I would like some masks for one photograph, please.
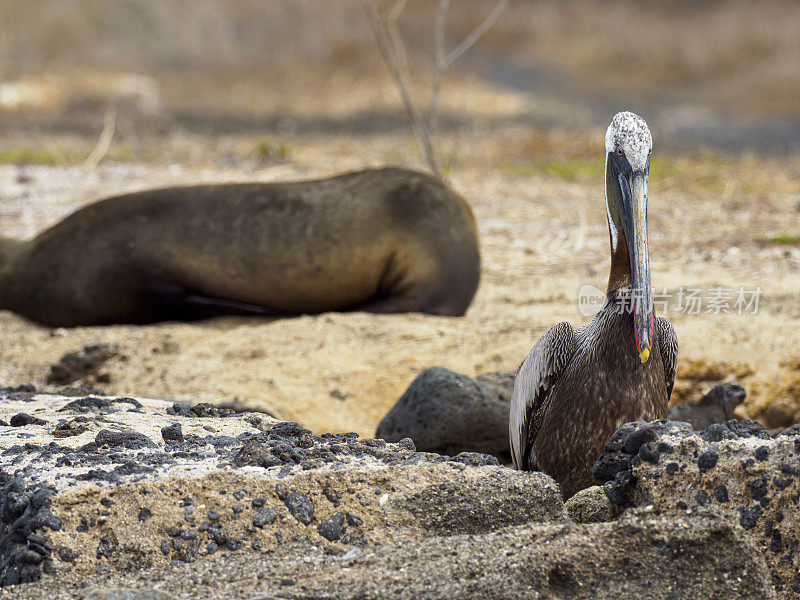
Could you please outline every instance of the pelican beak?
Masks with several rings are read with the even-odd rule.
[[[632,280],[631,301],[630,308],[634,315],[634,330],[636,346],[641,362],[645,363],[649,358],[655,331],[653,299],[649,261],[647,226],[647,201],[649,170],[649,160],[644,169],[634,171],[626,159],[611,155],[618,187],[618,211],[621,216],[622,226],[628,246]]]

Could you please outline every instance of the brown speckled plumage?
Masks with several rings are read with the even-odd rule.
[[[576,330],[567,322],[554,326],[538,341],[518,370],[512,399],[509,425],[512,457],[516,468],[524,470],[541,470],[552,476],[561,485],[565,498],[594,483],[590,471],[610,435],[623,423],[638,420],[648,421],[665,417],[674,381],[677,361],[677,340],[671,324],[664,319],[656,318],[650,357],[643,363],[634,338],[634,317],[621,289],[631,285],[632,279],[625,234],[619,230],[619,240],[612,240],[612,263],[606,304],[593,320]],[[630,136],[639,146],[630,147],[631,161],[645,162],[636,152],[644,152],[645,160],[649,154],[649,132]],[[626,118],[616,117],[609,131],[621,120],[624,126],[641,127],[645,122],[630,113],[620,113]],[[611,139],[620,138],[619,132],[612,131]],[[647,137],[646,148],[638,142]]]

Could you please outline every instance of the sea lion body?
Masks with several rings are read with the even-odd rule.
[[[422,312],[445,315],[463,315],[475,294],[479,278],[479,254],[475,222],[466,201],[439,181],[423,173],[388,168],[349,173],[326,179],[285,183],[240,183],[154,189],[105,199],[80,209],[27,243],[4,240],[0,245],[0,306],[49,326],[67,326],[187,320],[222,314],[258,314],[285,315],[356,309],[375,312]]]

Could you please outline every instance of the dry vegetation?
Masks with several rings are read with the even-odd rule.
[[[195,0],[188,19],[186,3],[178,0],[150,1],[30,0],[24,3],[7,0],[0,3],[0,76],[11,78],[58,74],[72,76],[77,71],[145,73],[158,81],[170,115],[209,113],[253,117],[299,114],[335,115],[399,107],[397,94],[375,48],[372,34],[357,1],[304,0],[265,2],[254,0]],[[532,70],[532,81],[516,81],[517,85],[546,97],[549,87],[558,83],[578,93],[606,94],[617,101],[631,96],[699,104],[751,116],[796,115],[800,84],[800,5],[787,0],[679,2],[637,2],[580,0],[524,2],[514,1],[467,59],[488,69],[501,61]],[[400,23],[417,77],[426,84],[431,72],[433,2],[411,0]],[[495,3],[491,0],[461,0],[449,10],[447,37],[458,40],[479,23]],[[444,87],[452,111],[463,108],[456,99],[480,106],[487,97],[469,98],[453,80]],[[460,83],[469,87],[469,96],[485,87],[469,76]]]

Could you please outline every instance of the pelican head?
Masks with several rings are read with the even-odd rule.
[[[634,315],[634,331],[636,348],[643,363],[649,358],[655,327],[652,290],[650,279],[647,232],[647,203],[650,155],[652,147],[652,137],[646,122],[640,117],[630,112],[620,112],[615,115],[607,130],[605,139],[606,159],[606,204],[612,250],[612,262],[620,243],[626,243],[630,263],[631,309]]]

